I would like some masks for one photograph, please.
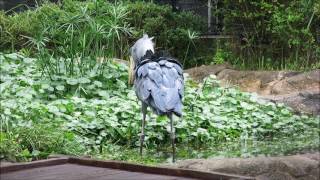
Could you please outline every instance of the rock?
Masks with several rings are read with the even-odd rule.
[[[318,152],[311,154],[305,154],[288,156],[276,157],[257,157],[242,159],[244,158],[222,158],[200,159],[185,160],[179,161],[174,165],[169,165],[172,166],[182,168],[210,171],[235,174],[241,175],[252,176],[259,180],[264,180],[303,179],[319,179],[319,172],[320,164],[318,160],[320,153]]]
[[[297,75],[286,78],[281,81],[280,81],[273,85],[272,90],[272,94],[287,94],[288,92],[292,93],[294,92],[298,92],[304,90],[318,90],[319,92],[320,88],[320,70],[316,70],[306,73],[301,73]]]
[[[280,170],[283,172],[287,172],[291,175],[295,177],[300,177],[309,175],[310,171],[318,168],[319,166],[319,162],[316,161],[303,156],[297,155],[293,156],[290,156],[290,158],[286,157],[284,157],[279,160],[283,165],[284,166],[279,166],[279,170]]]
[[[230,69],[232,68],[231,65],[227,64],[224,64],[220,65],[212,65],[206,66],[204,65],[199,67],[195,67],[190,69],[185,70],[185,73],[187,73],[195,80],[199,82],[203,80],[203,78],[204,78],[212,74],[217,74],[226,69]]]
[[[320,113],[320,91],[316,90],[304,90],[306,91],[296,92],[284,95],[269,95],[261,96],[262,99],[268,100],[277,103],[283,103],[289,106],[294,110],[297,112],[304,112],[315,115],[319,115]]]
[[[316,180],[320,179],[316,177],[318,176],[314,176],[308,175],[309,176],[304,176],[302,177],[296,179],[298,180]],[[319,173],[318,175],[319,178]]]
[[[279,172],[274,172],[272,173],[267,173],[260,175],[256,177],[256,180],[293,180],[294,178],[287,173]]]
[[[228,69],[226,69],[217,74],[217,78],[223,82],[221,83],[231,83],[231,84],[239,86],[241,90],[249,92],[256,92],[260,94],[267,95],[276,92],[276,89],[272,89],[272,88],[275,84],[280,85],[283,79],[285,79],[296,75],[300,73],[296,72],[274,71],[240,71]],[[282,88],[284,92],[289,92],[289,90],[284,88],[288,87],[286,86]]]

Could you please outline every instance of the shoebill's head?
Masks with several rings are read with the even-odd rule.
[[[136,41],[136,42],[131,48],[131,55],[133,59],[135,65],[136,65],[140,62],[142,57],[149,54],[149,53],[152,54],[154,53],[154,43],[152,41],[153,37],[149,38],[147,34],[144,34],[143,37]]]

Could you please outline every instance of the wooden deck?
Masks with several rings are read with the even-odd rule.
[[[196,179],[210,180],[239,179],[254,179],[250,177],[239,176],[220,173],[216,173],[183,169],[155,167],[126,163],[117,161],[104,161],[80,158],[66,157],[62,158],[58,158],[24,163],[18,163],[7,165],[0,165],[0,179],[3,180],[126,180],[130,179],[137,180],[194,180]]]

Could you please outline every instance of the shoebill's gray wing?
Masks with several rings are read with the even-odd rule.
[[[181,67],[177,64],[169,61],[165,59],[163,59],[158,62],[149,62],[141,66],[137,69],[136,74],[135,85],[136,93],[139,99],[150,106],[157,114],[167,114],[171,112],[175,113],[176,115],[181,116],[182,112],[182,100],[184,88],[183,79],[183,72]]]

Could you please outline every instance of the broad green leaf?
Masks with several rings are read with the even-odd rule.
[[[62,85],[58,85],[57,87],[56,85],[56,89],[59,91],[62,91],[66,88]]]
[[[78,80],[76,79],[70,78],[72,79],[67,79],[67,83],[71,85],[75,85],[78,84]]]

